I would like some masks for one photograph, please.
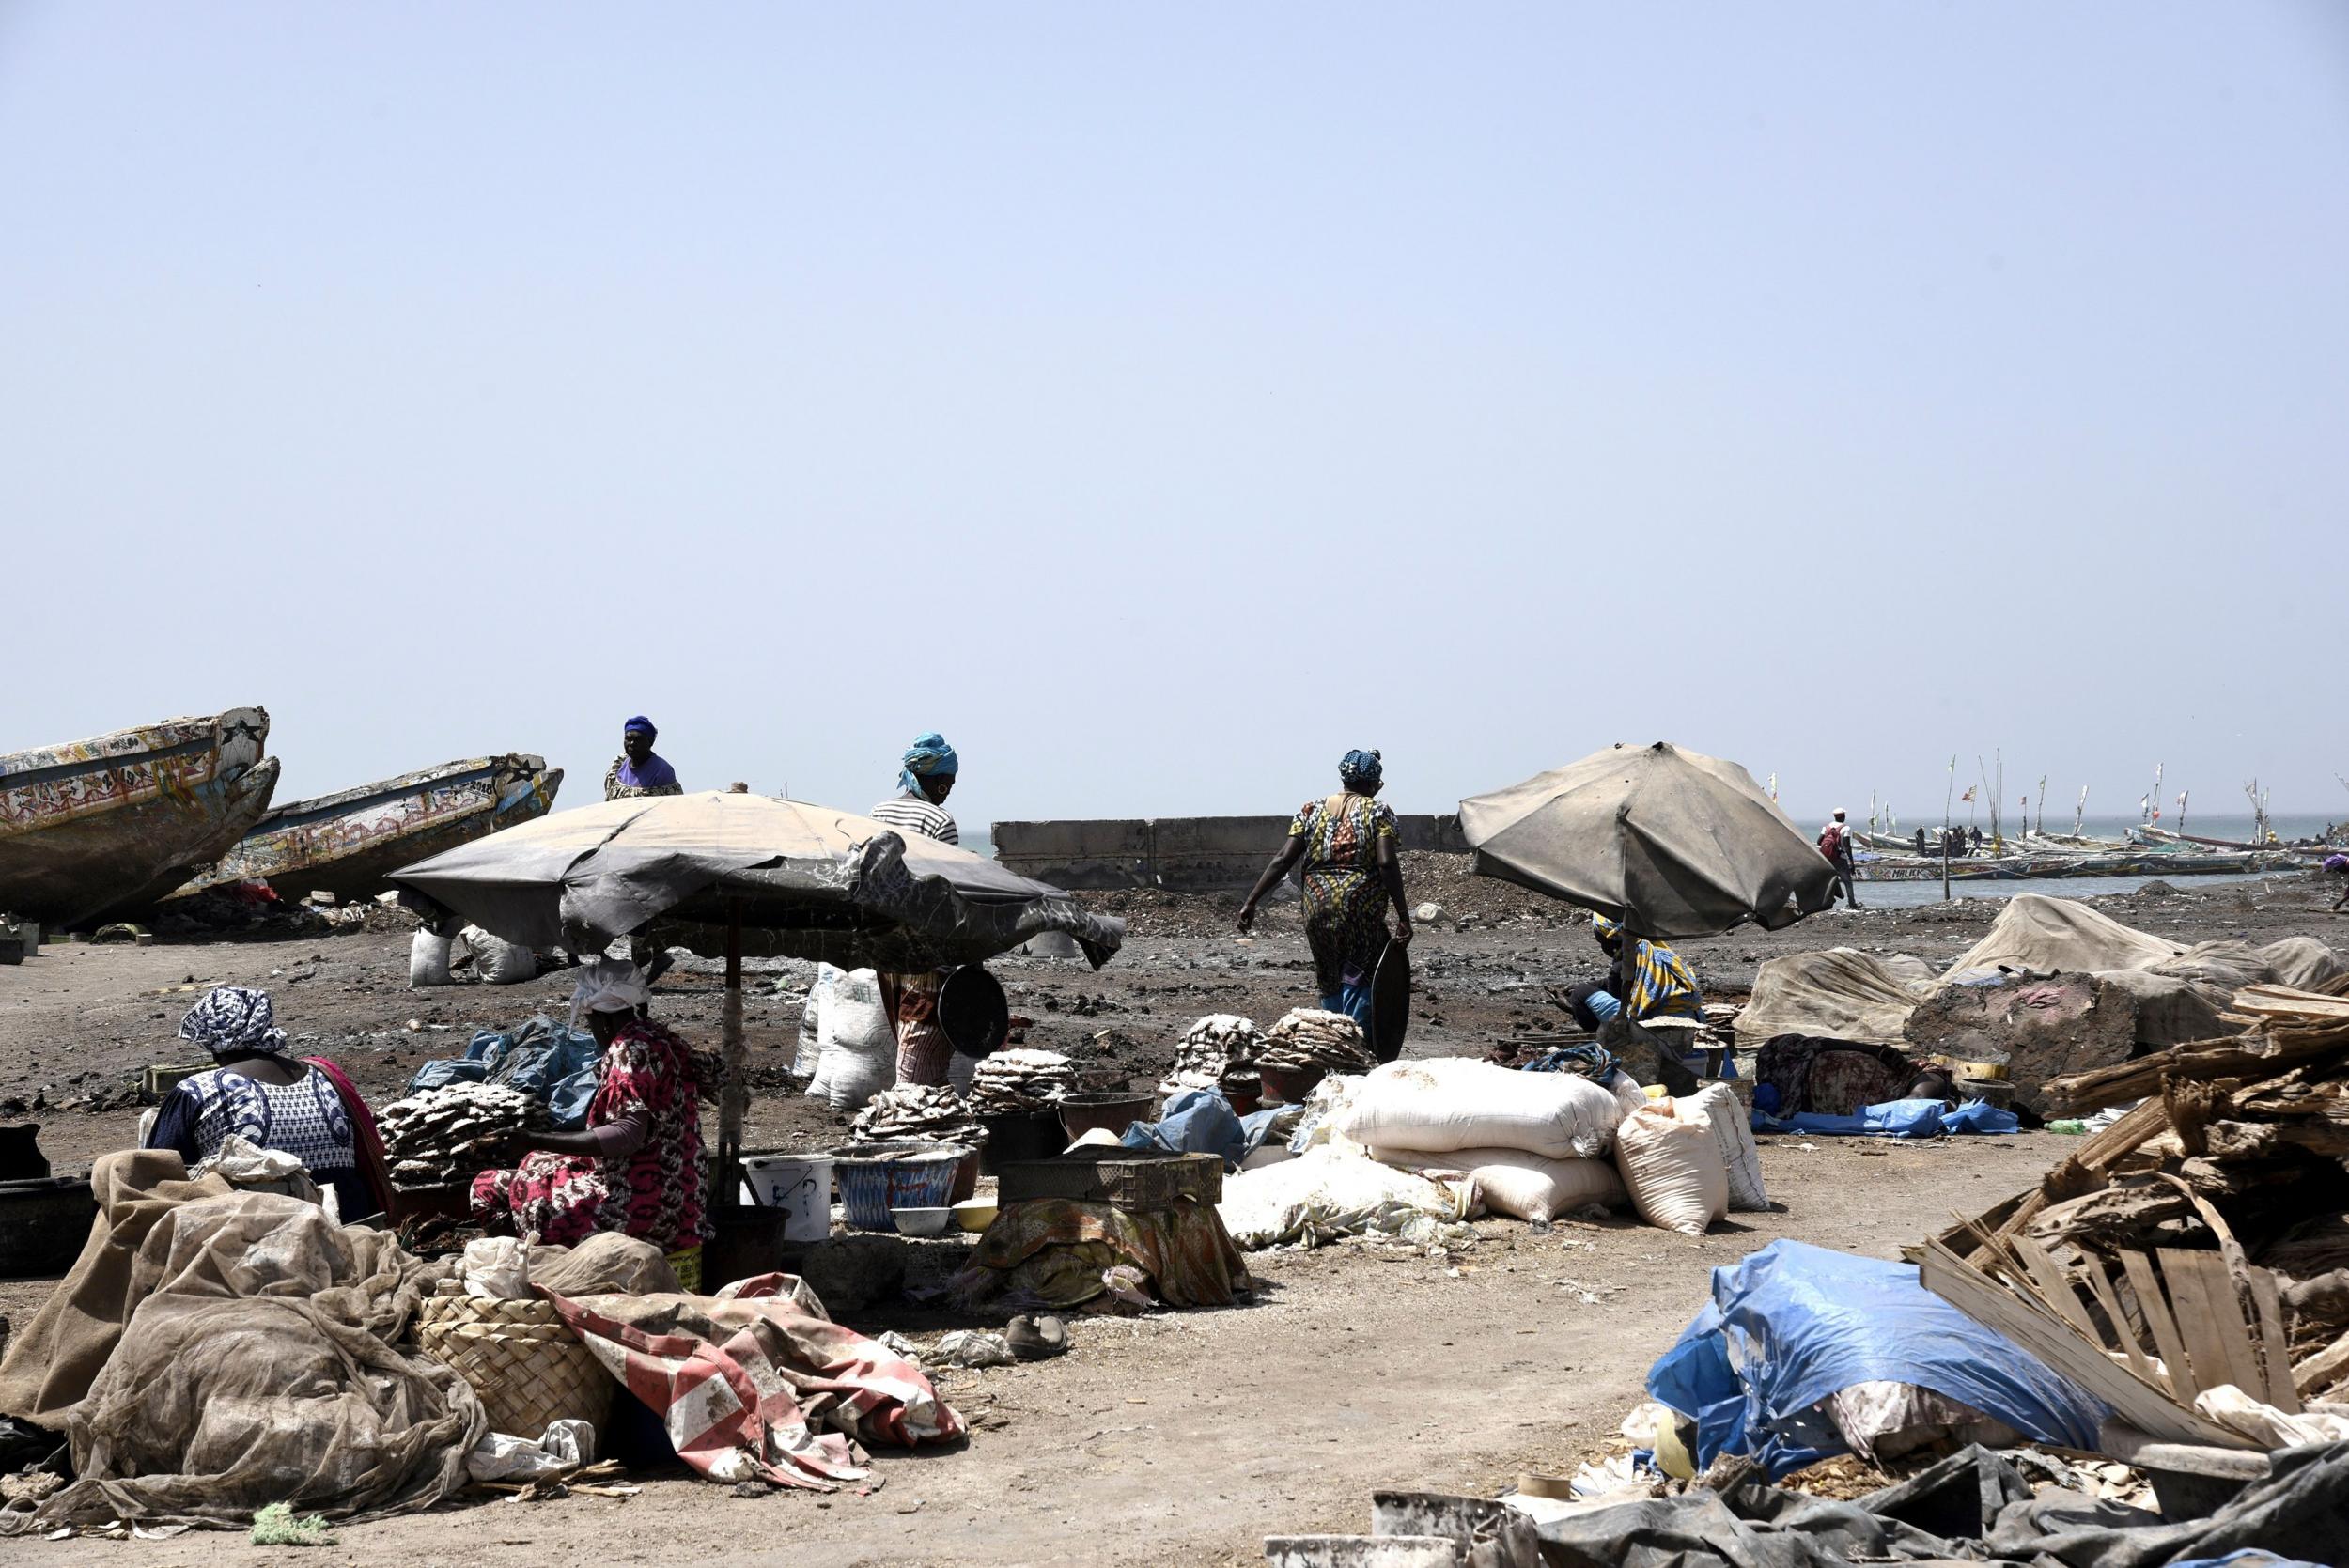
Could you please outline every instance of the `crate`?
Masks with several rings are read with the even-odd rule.
[[[1210,1204],[1221,1202],[1224,1164],[1218,1156],[1149,1150],[1120,1149],[1112,1151],[1080,1150],[1047,1159],[1008,1162],[998,1170],[999,1205],[1046,1199],[1102,1203],[1130,1213],[1164,1212],[1184,1199]]]

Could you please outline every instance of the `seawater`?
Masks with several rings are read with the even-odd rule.
[[[2132,893],[2157,879],[2184,891],[2233,884],[2256,884],[2272,880],[2281,883],[2296,880],[2303,873],[2152,877],[2154,876],[2080,877],[1965,881],[1952,880],[1952,899],[2003,900],[2024,893],[2087,900]],[[1942,884],[1937,877],[1925,882],[1859,882],[1859,892],[1862,907],[1912,908],[1942,903]]]

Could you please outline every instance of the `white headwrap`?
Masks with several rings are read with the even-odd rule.
[[[649,998],[649,987],[644,970],[628,959],[601,958],[580,966],[578,980],[571,1001],[569,1027],[576,1032],[584,1012],[630,1012],[643,1005]]]

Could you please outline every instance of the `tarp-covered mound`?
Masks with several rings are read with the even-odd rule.
[[[1918,986],[1871,954],[1841,947],[1769,959],[1761,965],[1749,1002],[1739,1015],[1735,1026],[1741,1038],[1757,1042],[1788,1033],[1889,1045],[1901,1043],[1907,1017],[1930,984]]]
[[[1941,978],[1949,982],[1976,970],[2005,968],[2070,972],[2152,968],[2185,953],[2184,946],[2134,929],[2079,901],[2026,893],[2011,897],[1983,938],[1951,966]]]
[[[1821,1404],[1843,1389],[1877,1382],[1907,1384],[1941,1395],[2037,1441],[2092,1451],[2108,1409],[2008,1340],[1978,1324],[1921,1285],[1918,1268],[1781,1239],[1741,1262],[1713,1270],[1712,1299],[1651,1369],[1646,1382],[1652,1397],[1697,1424],[1696,1464],[1702,1470],[1722,1452],[1753,1457],[1773,1480],[1847,1448]]]
[[[474,1391],[442,1363],[395,1349],[436,1268],[408,1256],[388,1233],[341,1228],[313,1203],[261,1192],[217,1193],[186,1179],[178,1156],[147,1153],[101,1158],[92,1183],[106,1201],[82,1261],[58,1293],[80,1307],[35,1320],[43,1352],[74,1375],[35,1386],[52,1419],[63,1410],[76,1479],[32,1514],[0,1516],[7,1531],[118,1520],[146,1524],[241,1525],[268,1502],[354,1521],[428,1506],[466,1485],[465,1456],[489,1428]],[[145,1223],[134,1252],[124,1247],[132,1225],[110,1225],[110,1216]],[[27,1386],[12,1356],[7,1388]]]
[[[2156,1568],[2170,1564],[2239,1562],[2242,1568],[2275,1562],[2342,1563],[2341,1518],[2349,1509],[2349,1443],[2286,1450],[2273,1456],[2274,1472],[2208,1515],[2166,1522],[2155,1514],[2060,1487],[2038,1491],[2017,1466],[1979,1447],[1967,1447],[1894,1485],[1848,1502],[1747,1483],[1720,1492],[1691,1486],[1684,1494],[1572,1513],[1539,1523],[1543,1562],[1576,1568],[1840,1568],[1854,1562],[1985,1562],[2048,1568]]]
[[[628,1390],[660,1415],[680,1458],[716,1482],[754,1481],[826,1491],[864,1479],[869,1471],[858,1444],[908,1447],[959,1438],[966,1427],[916,1364],[824,1316],[794,1277],[770,1273],[733,1283],[715,1296],[601,1295],[552,1298],[564,1319]]]

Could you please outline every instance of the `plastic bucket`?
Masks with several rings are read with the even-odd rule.
[[[832,1161],[821,1154],[745,1155],[740,1165],[757,1205],[785,1214],[784,1240],[792,1241],[822,1241],[830,1234]]]
[[[957,1144],[896,1143],[845,1146],[829,1152],[840,1193],[846,1221],[851,1228],[871,1231],[894,1231],[892,1209],[948,1206],[957,1170],[970,1150]]]

